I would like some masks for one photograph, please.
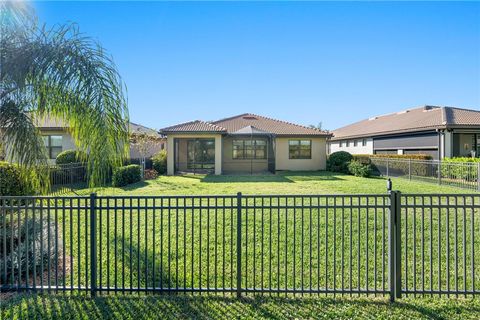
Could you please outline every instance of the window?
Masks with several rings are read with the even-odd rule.
[[[367,144],[367,140],[366,139],[362,139],[362,146],[366,146]]]
[[[349,147],[350,145],[350,143],[347,139],[346,143],[346,147]]]
[[[311,159],[311,140],[289,140],[289,159]]]
[[[354,147],[357,147],[358,143],[358,140],[354,140]]]
[[[233,152],[232,157],[234,159],[267,159],[267,144],[266,140],[236,139],[238,140],[233,140],[232,145]]]
[[[339,143],[339,147],[343,147],[343,141],[340,141]]]
[[[62,136],[52,135],[48,135],[46,136],[42,136],[43,141],[45,146],[47,149],[47,154],[50,159],[55,159],[60,152],[62,152]]]

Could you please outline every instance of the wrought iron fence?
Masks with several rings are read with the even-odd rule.
[[[281,195],[161,196],[150,197],[138,196],[42,197],[1,197],[0,244],[1,290],[88,291],[93,295],[110,292],[162,292],[231,293],[239,295],[269,294],[383,295],[395,299],[404,294],[452,294],[475,295],[480,294],[480,265],[474,247],[480,247],[480,195],[403,195],[395,191],[388,194],[352,195]]]
[[[55,165],[49,167],[50,177],[50,181],[52,189],[52,193],[56,194],[60,194],[66,192],[73,190],[72,189],[84,187],[87,182],[87,169],[85,163],[70,163],[72,164]]]
[[[389,177],[399,177],[418,180],[459,187],[480,191],[480,162],[447,162],[436,160],[395,159],[389,158],[380,158],[372,157],[370,158],[374,171],[378,174]]]

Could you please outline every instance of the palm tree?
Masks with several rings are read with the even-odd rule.
[[[81,34],[74,24],[50,28],[40,27],[31,8],[20,2],[1,2],[0,7],[0,136],[8,159],[14,159],[29,172],[35,172],[37,187],[48,188],[48,178],[43,168],[47,160],[45,147],[34,122],[46,116],[57,118],[69,125],[71,134],[78,149],[88,154],[86,160],[90,186],[97,186],[105,183],[112,168],[120,165],[127,154],[128,146],[128,113],[126,97],[126,89],[111,57],[106,54],[100,44]]]

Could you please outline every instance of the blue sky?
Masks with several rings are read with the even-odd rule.
[[[387,3],[383,2],[347,3],[239,2],[178,3],[156,2],[35,2],[34,6],[40,21],[50,25],[68,22],[77,22],[81,31],[99,41],[113,57],[127,86],[131,121],[158,128],[193,119],[212,120],[246,112],[256,113],[302,124],[315,124],[321,121],[325,129],[333,129],[373,115],[393,112],[424,104],[443,105],[480,109],[480,3]]]

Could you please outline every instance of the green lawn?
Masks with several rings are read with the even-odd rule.
[[[135,184],[122,188],[104,188],[96,191],[101,195],[175,195],[226,194],[235,195],[238,191],[247,194],[333,194],[386,193],[386,179],[377,177],[367,178],[360,178],[352,176],[319,171],[321,172],[282,172],[275,175],[247,175],[219,176],[207,175],[161,176],[156,180],[152,180]],[[435,184],[398,178],[392,178],[394,190],[399,190],[405,193],[471,193],[472,191],[454,187],[442,186]],[[88,194],[93,190],[84,189],[76,191],[79,194]]]
[[[99,280],[102,285],[112,287],[117,283],[127,286],[202,287],[234,287],[236,274],[236,210],[231,208],[215,210],[206,207],[233,203],[227,198],[190,202],[172,198],[161,203],[149,198],[141,200],[101,200],[101,217],[98,224]],[[388,285],[383,253],[387,248],[387,210],[365,208],[333,210],[334,199],[291,198],[280,204],[329,205],[328,209],[298,209],[247,210],[248,220],[242,220],[243,252],[243,284],[248,287],[299,288],[335,287],[380,289]],[[391,306],[380,298],[331,299],[314,297],[296,299],[275,297],[261,298],[250,296],[240,302],[234,298],[177,296],[161,297],[110,296],[93,300],[74,297],[22,295],[8,301],[6,307],[14,314],[60,317],[74,311],[77,317],[98,317],[115,314],[133,317],[140,312],[146,312],[146,318],[161,314],[167,317],[240,317],[249,318],[266,317],[283,318],[315,316],[321,314],[349,318],[360,316],[366,318],[474,318],[479,309],[478,301],[437,299],[405,299]],[[244,194],[351,194],[366,193],[379,194],[377,198],[361,202],[346,198],[345,204],[381,204],[385,200],[380,195],[386,193],[386,180],[379,178],[366,179],[324,172],[311,173],[285,173],[261,176],[210,176],[196,175],[165,177],[120,188],[106,188],[95,190],[99,195],[235,195],[239,190]],[[413,224],[414,213],[409,212],[407,257],[410,276],[407,285],[428,288],[431,279],[433,290],[438,282],[445,290],[447,274],[444,262],[440,264],[437,258],[446,259],[445,240],[450,241],[450,269],[448,273],[451,287],[470,288],[472,284],[469,267],[471,262],[470,212],[465,210],[466,215],[455,220],[445,212],[430,210],[425,214],[433,213],[432,218],[423,224]],[[83,262],[89,259],[87,219],[81,201],[73,204],[79,209],[58,211],[58,233],[64,240],[66,260],[72,257],[65,279],[60,279],[59,285],[86,285],[88,270]],[[407,193],[467,193],[461,189],[393,178],[394,189]],[[467,261],[453,260],[453,244],[465,237],[466,248],[458,251],[465,255]],[[475,275],[476,288],[480,285],[480,264],[476,263]],[[204,209],[184,210],[190,206],[201,204]],[[443,242],[440,252],[434,244],[439,239]],[[448,231],[447,224],[450,230],[460,226],[458,235]],[[77,194],[88,195],[92,190],[82,189]],[[421,264],[422,256],[427,261],[432,257],[432,264]],[[259,205],[268,198],[248,202]],[[480,246],[480,237],[476,236],[475,247]],[[178,209],[166,209],[161,206],[178,206]],[[476,224],[475,234],[480,234],[480,225]],[[123,205],[127,210],[111,209]],[[421,229],[426,230],[426,237],[421,237]],[[437,225],[443,236],[438,238]],[[444,276],[439,280],[437,270]],[[464,279],[463,270],[469,272]]]
[[[470,300],[456,299],[452,300],[423,298],[411,299],[405,299],[393,304],[379,298],[356,298],[352,299],[313,298],[307,297],[294,299],[290,298],[264,297],[238,299],[227,297],[213,296],[209,297],[201,296],[111,296],[93,299],[81,296],[35,295],[22,294],[8,299],[2,302],[2,319],[164,319],[334,319],[457,319],[462,320],[477,319],[480,312],[480,300]]]

